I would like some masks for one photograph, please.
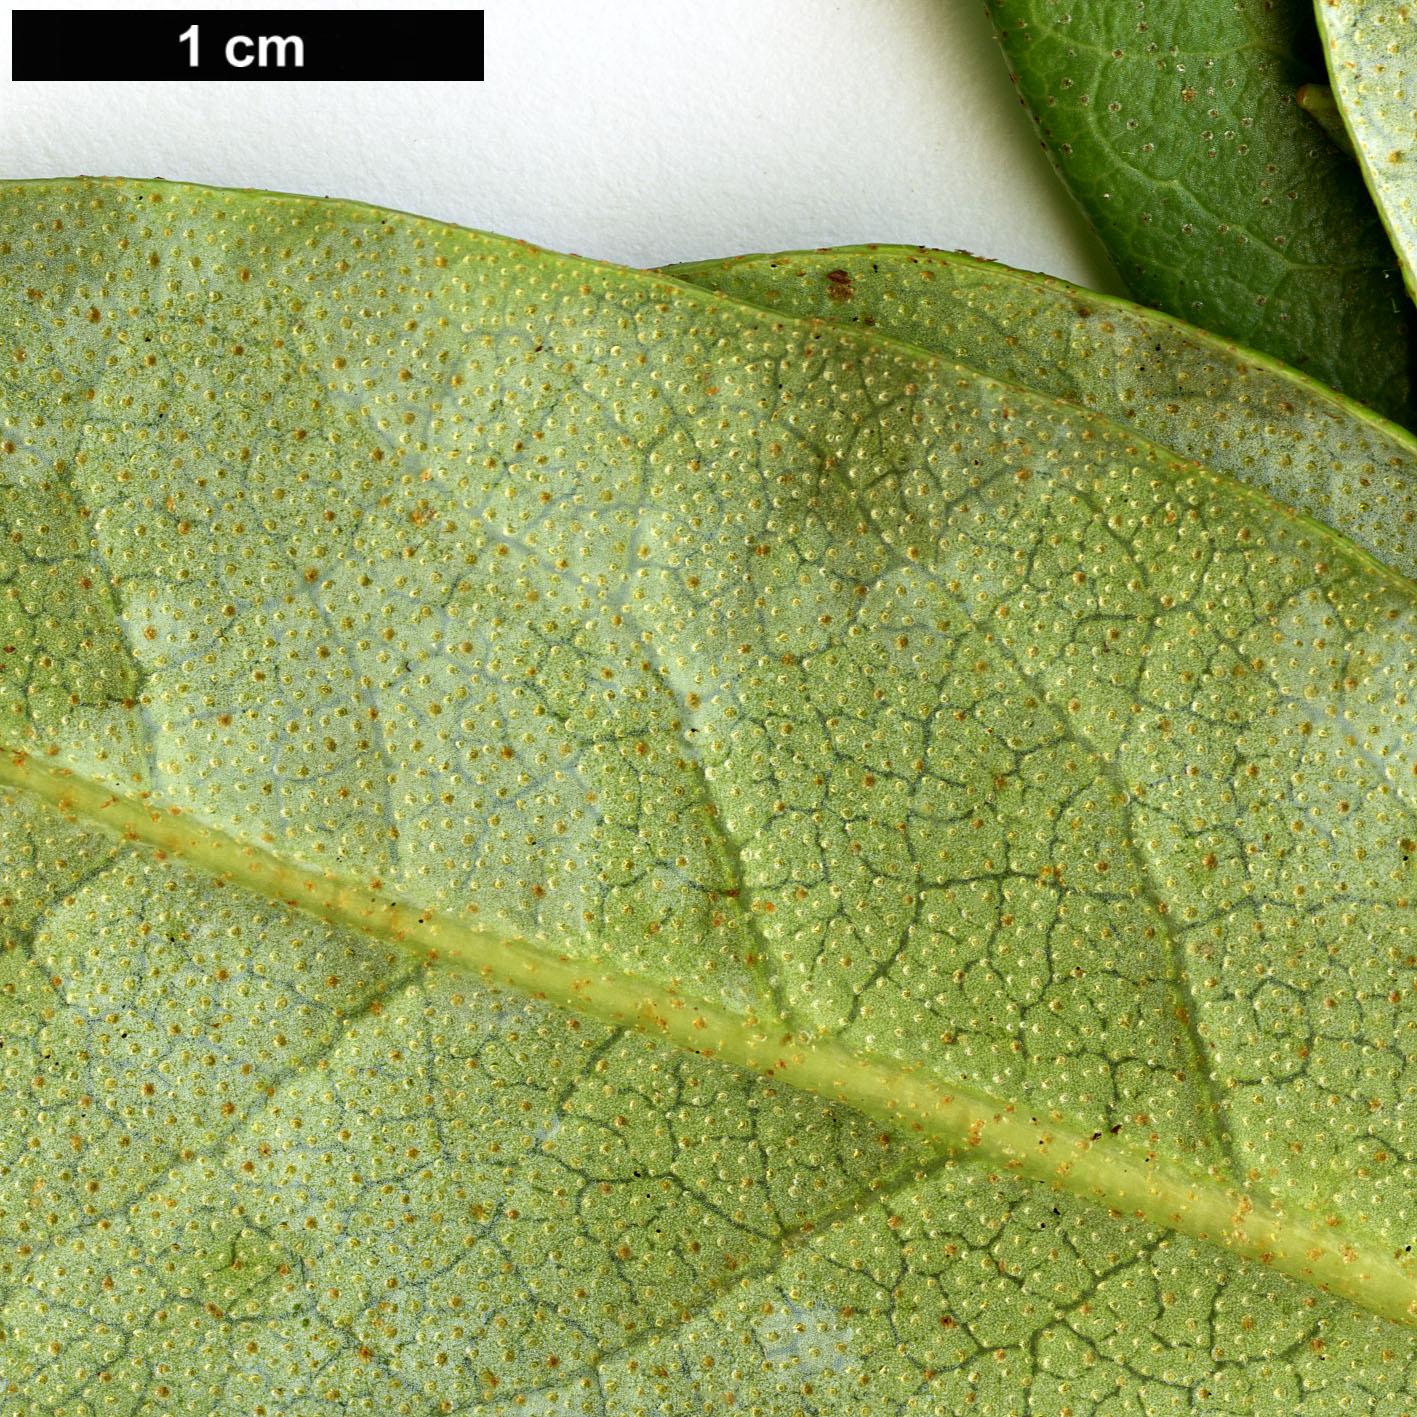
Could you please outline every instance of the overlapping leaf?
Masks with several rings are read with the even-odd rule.
[[[1417,467],[1412,436],[1286,366],[1164,315],[1056,280],[958,254],[914,248],[867,246],[735,258],[671,267],[675,276],[765,307],[872,329],[959,363],[990,377],[1037,390],[1129,426],[1154,444],[1222,471],[1333,527],[1402,573],[1417,577]]]
[[[1390,249],[1357,167],[1295,102],[1300,87],[1323,79],[1323,65],[1308,4],[1157,0],[1138,5],[1061,5],[1048,0],[990,0],[989,8],[1015,82],[1061,175],[1109,250],[1131,295],[1196,325],[1263,350],[1405,423],[1411,419],[1410,316]]]
[[[660,1411],[1326,1412],[1407,1391],[1417,1376],[1407,1304],[1413,1068],[1411,585],[1323,526],[1080,405],[1110,390],[1114,415],[1154,388],[1118,309],[1093,339],[1071,293],[945,262],[898,260],[888,281],[834,265],[793,311],[847,283],[894,339],[351,204],[147,184],[47,183],[10,189],[0,239],[3,706],[4,1113],[0,1133],[0,1362],[9,1401],[41,1411]],[[1402,437],[1272,369],[1244,370],[1197,343],[1185,380],[1209,379],[1236,457],[1340,462],[1325,505],[1363,525],[1357,487],[1400,524]],[[595,999],[658,1000],[646,1028],[779,1038],[769,1078],[411,957],[379,912],[396,900],[410,931],[536,951]],[[1273,1263],[1380,1276],[1343,1299],[1235,1253],[1249,1213],[1275,1215]],[[1007,382],[920,349],[927,328],[968,343],[1011,301]],[[798,1085],[828,1048],[885,1080],[862,1114]],[[924,1142],[887,1090],[981,1101],[978,1127]],[[1154,1177],[1151,1219],[1110,1213],[1107,1174]],[[1061,338],[1096,371],[1064,390],[1029,374]],[[904,284],[928,270],[960,287],[949,317]],[[998,1135],[1069,1147],[1068,1164],[1011,1159]],[[1208,1244],[1183,1232],[1209,1202],[1228,1215]]]
[[[1409,292],[1417,291],[1417,179],[1412,172],[1417,158],[1417,76],[1413,69],[1413,14],[1404,4],[1360,3],[1319,0],[1316,7],[1339,107],[1348,127],[1367,182],[1398,253]]]

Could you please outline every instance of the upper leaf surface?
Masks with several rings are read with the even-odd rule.
[[[635,990],[673,989],[743,1022],[766,1019],[951,1089],[993,1098],[1023,1125],[1097,1133],[1096,1157],[1139,1157],[1332,1230],[1362,1263],[1410,1244],[1412,742],[1403,711],[1414,670],[1411,587],[1329,531],[1092,413],[894,343],[467,232],[350,205],[148,184],[48,184],[11,189],[3,227],[3,698],[6,747],[275,855],[295,879],[391,892],[434,916],[537,942]],[[52,812],[10,759],[3,810],[6,1097],[0,1206],[19,1242],[5,1260],[4,1357],[43,1410],[95,1405],[113,1385],[142,1402],[209,1414],[263,1403],[480,1410],[573,1396],[596,1410],[694,1410],[707,1399],[835,1412],[920,1402],[1009,1410],[1029,1383],[1039,1411],[1245,1410],[1259,1357],[1297,1408],[1407,1384],[1409,1333],[1259,1268],[994,1171],[963,1169],[821,1100],[551,1009],[410,971],[376,939],[218,884],[231,864],[208,853],[173,862]]]
[[[1323,76],[1309,8],[1292,0],[1279,4],[1150,0],[1142,6],[1058,5],[1046,0],[990,0],[989,8],[1016,82],[1060,173],[1109,250],[1131,295],[1148,304],[1274,356],[1406,423],[1411,417],[1410,312],[1396,291],[1397,269],[1376,212],[1354,165],[1294,100],[1299,87]]]
[[[1366,180],[1399,256],[1409,293],[1417,293],[1417,179],[1412,172],[1417,150],[1414,146],[1414,82],[1417,78],[1417,50],[1411,13],[1405,6],[1385,3],[1339,3],[1335,0],[1318,0],[1316,8],[1339,109],[1351,135]]]

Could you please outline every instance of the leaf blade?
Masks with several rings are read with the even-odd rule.
[[[971,579],[1075,515],[1092,590],[1046,547],[1037,572],[1070,596],[1195,598],[1225,589],[1172,580],[1166,514],[1130,521],[1128,495],[1188,507],[1187,525],[1261,535],[1263,556],[1223,550],[1218,566],[1279,600],[1250,626],[1300,632],[1320,542],[1353,687],[1324,685],[1314,704],[1359,714],[1383,685],[1364,659],[1402,588],[1335,539],[1095,418],[944,367],[887,340],[841,335],[659,283],[361,209],[149,185],[53,185],[15,193],[3,309],[25,357],[7,368],[6,557],[7,707],[32,718],[37,761],[277,854],[312,882],[335,870],[373,894],[422,882],[419,905],[456,914],[468,901],[440,883],[432,847],[460,802],[508,818],[491,867],[536,884],[536,853],[571,789],[523,781],[553,708],[593,747],[574,793],[641,790],[596,844],[602,934],[590,942],[543,924],[555,954],[698,995],[744,1020],[779,976],[797,1028],[823,1023],[845,952],[889,946],[859,1011],[836,1007],[843,1046],[919,1062],[964,1088],[1001,1073],[1019,1099],[1207,1166],[1206,1099],[1187,1076],[1173,958],[1142,904],[1086,875],[1122,825],[1104,753],[1173,751],[1113,722],[1130,656],[1086,603],[1055,660],[1020,673],[995,613],[1023,593]],[[7,792],[5,935],[24,986],[6,1125],[6,1213],[28,1226],[2,1302],[13,1365],[46,1409],[86,1400],[105,1361],[148,1399],[208,1412],[264,1401],[355,1409],[405,1381],[411,1402],[496,1409],[552,1392],[689,1411],[746,1346],[761,1364],[730,1382],[772,1411],[802,1405],[804,1379],[829,1411],[904,1400],[1011,1405],[1027,1379],[1060,1408],[1101,1409],[1124,1379],[1152,1406],[1245,1398],[1242,1366],[1213,1355],[1213,1331],[1284,1366],[1281,1380],[1352,1398],[1409,1371],[1405,1334],[1282,1279],[980,1171],[937,1164],[899,1135],[729,1068],[436,976],[408,976],[386,950],[272,903],[260,910],[133,843],[118,848]],[[642,907],[620,852],[651,866],[693,827],[710,915],[696,960],[662,930],[651,873]],[[1391,847],[1328,817],[1264,863],[1284,890],[1344,841],[1367,843],[1374,873],[1397,868]],[[1281,716],[1271,755],[1306,740],[1314,774],[1330,758],[1326,719],[1300,716],[1279,664],[1249,686]],[[1248,1161],[1270,1161],[1297,1109],[1257,1076],[1242,1104]],[[436,782],[438,815],[415,812],[421,850],[396,858],[373,781],[401,764],[394,821]],[[1225,804],[1166,760],[1152,781],[1149,830],[1165,846],[1167,796],[1215,815]],[[1212,1036],[1247,1063],[1287,1044],[1286,1020],[1254,1009]],[[1393,963],[1338,928],[1328,934],[1374,1010]],[[934,492],[900,476],[948,465],[962,504],[925,546]],[[59,1307],[80,1264],[113,1280],[90,1312]],[[579,526],[575,543],[507,509],[509,490]],[[919,842],[951,851],[901,860],[895,795],[908,793]],[[664,742],[692,726],[724,743],[680,770]],[[916,889],[932,897],[904,949],[889,912]],[[1369,1146],[1369,1077],[1335,1114]],[[423,611],[478,572],[459,628]],[[1347,1014],[1316,1036],[1319,1069],[1341,1067]],[[636,675],[678,676],[679,729]],[[633,534],[669,506],[673,536],[641,559]],[[1296,1215],[1333,1190],[1323,1166],[1301,1173]],[[926,769],[911,769],[910,713],[933,720]],[[1399,1158],[1364,1189],[1350,1181],[1354,1210],[1401,1181]],[[541,660],[517,658],[539,616],[558,619]],[[502,293],[442,286],[506,263]],[[728,681],[722,723],[688,702]],[[653,645],[616,626],[650,604]],[[1186,901],[1226,883],[1226,874],[1177,880]],[[809,869],[818,845],[830,851],[835,898]],[[1041,693],[1087,722],[1051,728]],[[1047,481],[1060,515],[1022,515]],[[1342,1363],[1284,1354],[1329,1339]],[[747,494],[701,509],[718,476]],[[806,955],[824,902],[830,954]],[[749,943],[773,951],[770,971],[732,954]],[[700,395],[684,361],[715,352]],[[529,661],[553,688],[518,698]],[[590,618],[598,660],[571,658]],[[1126,542],[1142,586],[1108,559]],[[90,591],[111,589],[108,639]],[[722,824],[693,826],[706,793]],[[560,389],[530,424],[517,409]],[[972,825],[987,800],[1009,823]],[[429,768],[424,744],[462,766]],[[772,825],[790,798],[792,834]]]
[[[1357,171],[1295,102],[1295,93],[1322,73],[1307,6],[1149,5],[1142,19],[1105,7],[1068,11],[1029,0],[1000,0],[989,8],[1021,97],[1035,118],[1056,168],[1112,255],[1129,293],[1140,301],[1282,359],[1403,423],[1410,419],[1410,316],[1393,291],[1393,256]]]
[[[997,379],[1039,390],[1132,428],[1159,447],[1219,470],[1332,527],[1408,578],[1417,578],[1417,444],[1412,434],[1279,361],[1154,311],[1062,281],[957,253],[905,247],[872,245],[737,257],[667,268],[681,279],[775,310],[873,329]]]
[[[1404,107],[1412,80],[1410,24],[1406,16],[1381,5],[1348,5],[1341,7],[1329,0],[1315,5],[1340,116],[1349,131],[1366,182],[1397,253],[1409,296],[1417,292],[1417,213],[1410,171],[1412,128],[1410,105]]]

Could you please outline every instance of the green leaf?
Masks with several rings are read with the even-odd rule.
[[[1416,666],[1412,585],[1321,525],[1051,393],[992,380],[901,341],[350,203],[152,183],[19,183],[0,207],[0,745],[0,1067],[0,1377],[10,1404],[30,1412],[1074,1412],[1400,1411],[1414,1388],[1412,1229],[1414,755],[1405,711]],[[1351,412],[1311,395],[1313,423],[1359,437]]]
[[[1297,103],[1318,122],[1336,146],[1347,155],[1356,159],[1357,155],[1345,126],[1331,87],[1324,84],[1309,83],[1301,86],[1296,95]]]
[[[1366,181],[1398,254],[1409,293],[1417,292],[1417,185],[1411,169],[1417,158],[1417,126],[1414,122],[1412,13],[1403,5],[1316,0],[1318,19],[1340,114],[1347,125]]]
[[[1028,273],[959,253],[874,245],[743,257],[670,266],[666,273],[766,308],[857,325],[913,345],[998,380],[1035,389],[1126,425],[1154,444],[1233,476],[1340,531],[1388,565],[1417,580],[1417,444],[1411,434],[1283,364],[1165,315],[1052,278]]]
[[[1051,0],[988,0],[1015,83],[1061,176],[1107,247],[1130,294],[1140,301],[1274,356],[1404,422],[1411,420],[1411,316],[1382,227],[1355,165],[1295,101],[1301,87],[1323,78],[1323,65],[1308,4],[1221,0],[1151,0],[1143,5],[1058,5]]]

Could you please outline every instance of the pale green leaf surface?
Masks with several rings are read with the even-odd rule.
[[[1417,294],[1417,126],[1417,19],[1408,5],[1380,0],[1316,0],[1316,9],[1339,110],[1347,126],[1369,188],[1399,256],[1408,292]]]
[[[960,254],[888,245],[736,257],[667,268],[677,277],[771,309],[857,325],[899,339],[998,379],[1051,394],[1135,429],[1150,442],[1234,476],[1336,529],[1408,577],[1417,577],[1417,443],[1411,434],[1278,361],[1157,312],[1047,277]]]
[[[0,1396],[17,1412],[1228,1412],[1410,1409],[1417,1341],[1399,1314],[1410,1296],[1415,947],[1411,938],[1413,591],[1348,543],[1234,482],[1176,461],[1109,420],[876,336],[782,316],[659,280],[355,205],[148,183],[16,185],[0,218],[1,735],[4,979],[0,987]],[[474,966],[521,941],[586,984],[580,1015],[486,985]],[[1245,1259],[1247,1210],[1275,1217],[1272,1263],[1377,1276],[1346,1299]],[[1214,1199],[1220,1245],[1110,1212],[1131,1166],[1182,1230]],[[743,1057],[767,1036],[769,1079],[602,1020],[623,1015]],[[813,1060],[852,1058],[883,1084],[847,1110]],[[967,1133],[897,1102],[934,1091],[984,1105]],[[425,939],[473,942],[462,970],[415,961]]]

